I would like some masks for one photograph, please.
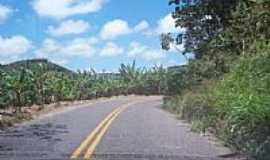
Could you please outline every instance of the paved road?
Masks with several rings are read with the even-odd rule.
[[[101,100],[86,107],[80,107],[80,108],[35,120],[21,126],[0,131],[0,160],[69,160],[76,150],[81,147],[83,143],[87,144],[87,148],[83,148],[82,153],[80,153],[78,159],[83,159],[84,154],[93,148],[91,156],[93,160],[197,160],[222,159],[218,156],[228,153],[228,149],[209,141],[207,138],[191,132],[189,127],[175,118],[174,116],[161,109],[162,101],[162,97],[121,97],[108,100]],[[102,126],[91,141],[87,143],[87,139],[96,130],[98,126]],[[103,126],[99,123],[108,117]],[[121,110],[115,110],[120,107],[128,107]],[[114,111],[117,111],[109,117],[107,116]]]

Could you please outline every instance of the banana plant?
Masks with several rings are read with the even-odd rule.
[[[63,72],[50,70],[48,64],[41,63],[30,65],[8,71],[0,70],[0,107],[5,107],[12,106],[15,108],[15,112],[21,112],[21,106],[36,104],[43,106],[53,102],[59,102],[65,100],[73,101],[76,100],[83,100],[101,97],[105,97],[116,96],[122,94],[126,95],[129,94],[161,94],[165,87],[166,79],[166,70],[161,67],[156,67],[152,69],[140,68],[136,66],[136,62],[134,60],[133,63],[128,65],[122,64],[119,70],[119,74],[107,73],[98,73],[92,68],[90,72],[84,71],[79,71],[73,74],[67,74]]]
[[[32,69],[34,79],[34,83],[33,81],[35,87],[37,100],[36,99],[36,103],[41,105],[42,109],[44,106],[44,105],[46,102],[48,92],[48,88],[45,83],[47,78],[49,77],[47,76],[48,70],[48,66],[42,63],[38,63],[40,64],[35,65]]]
[[[134,93],[141,93],[142,91],[143,86],[145,79],[146,74],[145,73],[145,68],[141,69],[136,67],[136,63],[137,62],[133,61],[132,65],[127,65],[121,64],[121,66],[119,70],[121,77],[123,81],[123,83],[127,83],[128,85],[128,92],[129,94]]]
[[[8,90],[6,81],[7,75],[8,73],[0,69],[0,108],[5,108],[9,106],[10,102],[9,96],[7,94]]]
[[[21,111],[21,107],[29,102],[31,103],[31,102],[35,100],[33,99],[32,98],[33,93],[31,89],[33,86],[33,74],[30,70],[23,68],[22,68],[17,71],[12,71],[6,78],[7,87],[8,91],[7,94],[12,102],[14,104],[12,104],[15,108],[15,113],[20,113]]]

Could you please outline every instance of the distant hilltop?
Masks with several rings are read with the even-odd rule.
[[[28,60],[24,60],[18,61],[8,64],[4,65],[0,65],[1,69],[8,71],[14,70],[22,68],[26,68],[31,70],[32,69],[37,65],[45,65],[49,71],[53,71],[62,72],[68,74],[74,74],[74,72],[66,68],[51,62],[46,59],[32,59]]]

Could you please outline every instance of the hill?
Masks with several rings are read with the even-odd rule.
[[[55,71],[62,72],[68,74],[74,74],[74,72],[66,68],[51,62],[46,59],[33,59],[29,60],[24,60],[18,61],[5,65],[0,65],[0,68],[7,71],[19,69],[23,67],[24,68],[31,69],[37,65],[41,65],[41,64],[46,66],[49,71]]]

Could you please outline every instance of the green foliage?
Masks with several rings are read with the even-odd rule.
[[[269,56],[263,57],[258,56],[250,58],[243,58],[232,72],[225,76],[224,80],[222,80],[215,90],[213,94],[214,95],[213,106],[215,106],[219,118],[226,121],[227,131],[226,133],[228,140],[240,149],[250,152],[258,158],[263,159],[262,157],[269,156],[270,151],[269,149],[270,145],[269,141],[270,129],[269,123],[270,119],[270,70]]]
[[[167,78],[167,71],[162,66],[158,66],[154,67],[153,68],[148,70],[144,68],[143,69],[139,68],[136,68],[136,65],[135,60],[132,65],[126,65],[122,64],[119,70],[122,83],[127,85],[126,86],[126,90],[127,89],[125,93],[130,94],[160,94],[165,93],[167,84],[166,82]]]
[[[209,57],[204,57],[204,58],[196,60],[191,60],[188,65],[176,67],[172,67],[168,69],[168,79],[167,77],[168,93],[169,95],[182,94],[183,91],[192,89],[195,86],[201,85],[202,81],[206,79],[217,79],[223,75],[225,73],[229,72],[230,68],[233,64],[233,57],[224,58],[220,61],[216,60],[215,62],[210,60],[209,61]],[[223,63],[223,65],[219,65],[219,63]]]
[[[176,21],[176,27],[182,27],[187,29],[183,41],[185,44],[186,52],[191,52],[196,56],[187,65],[177,69],[168,70],[168,89],[172,96],[165,101],[165,108],[180,115],[180,118],[188,120],[192,123],[193,129],[197,131],[205,131],[205,129],[209,129],[229,144],[259,160],[268,160],[270,156],[270,127],[269,123],[270,119],[270,41],[270,0],[201,0],[196,3],[190,3],[180,7],[180,10],[174,12],[174,17]],[[175,41],[170,34],[163,34],[161,38],[164,49],[168,50],[171,42]]]
[[[7,74],[4,71],[0,69],[0,108],[6,107],[7,105],[8,103],[9,105],[9,97],[7,93],[6,94],[7,88],[6,78]]]
[[[86,100],[101,97],[106,97],[131,94],[143,94],[147,95],[152,94],[161,94],[166,92],[166,78],[167,70],[162,67],[157,66],[151,69],[145,69],[137,68],[135,61],[130,65],[126,65],[122,64],[119,70],[120,73],[96,73],[93,69],[91,72],[83,71],[73,72],[69,72],[61,67],[56,65],[51,66],[51,63],[45,60],[27,60],[25,61],[16,62],[9,65],[7,65],[0,70],[0,107],[12,107],[16,108],[16,112],[20,112],[22,106],[29,106],[36,104],[43,106],[50,103],[56,103],[63,101]]]
[[[237,64],[231,69],[230,73],[225,74],[222,80],[217,79],[213,80],[204,80],[198,85],[194,85],[187,90],[182,91],[180,95],[166,98],[164,107],[170,111],[179,115],[181,119],[189,120],[192,124],[192,129],[195,131],[203,131],[209,129],[216,134],[226,142],[240,150],[245,152],[257,159],[264,160],[269,159],[270,147],[270,127],[269,123],[270,119],[270,70],[269,55],[265,56],[257,55],[259,56],[249,57],[250,56],[241,57]]]
[[[211,99],[210,88],[213,84],[215,82],[211,81],[208,81],[210,82],[204,82],[203,85],[199,85],[188,90],[186,90],[182,91],[181,95],[170,97],[166,100],[165,99],[165,103],[164,107],[170,111],[178,114],[181,119],[183,119],[187,120],[191,122],[195,120],[200,120],[204,118],[205,117],[211,116],[213,112],[213,110],[209,103],[209,99]]]
[[[162,34],[161,34],[160,38],[162,49],[167,50],[171,49],[170,48],[171,43],[175,42],[174,41],[174,39],[172,37],[171,33],[164,33]]]
[[[43,66],[41,67],[46,68],[47,72],[48,71],[62,72],[66,74],[70,75],[74,74],[74,72],[63,67],[58,65],[51,62],[46,59],[32,59],[28,60],[24,60],[18,61],[5,65],[0,66],[3,70],[7,71],[18,70],[22,68],[28,69],[30,70],[34,70],[39,66]]]
[[[186,51],[182,52],[183,54],[190,53],[194,54],[196,59],[207,59],[208,64],[210,64],[215,67],[213,72],[218,71],[218,75],[228,72],[228,63],[233,60],[236,61],[238,56],[246,54],[263,54],[260,50],[266,46],[269,46],[270,32],[269,28],[270,22],[270,1],[227,0],[200,0],[195,2],[191,0],[189,4],[187,4],[180,0],[181,6],[179,11],[174,12],[174,16],[176,23],[176,27],[181,27],[187,29],[183,34],[182,32],[176,37],[182,37]],[[171,33],[165,34],[165,33],[161,35],[162,47],[167,50],[170,48],[170,44],[176,41]],[[253,52],[249,52],[252,48]]]
[[[8,96],[9,100],[12,104],[12,106],[16,106],[16,112],[20,112],[20,107],[22,107],[24,105],[29,105],[33,101],[33,97],[34,93],[32,92],[33,80],[33,75],[31,71],[27,69],[23,68],[21,68],[21,69],[17,71],[13,71],[10,73],[5,77],[6,87],[6,91],[5,91]]]

